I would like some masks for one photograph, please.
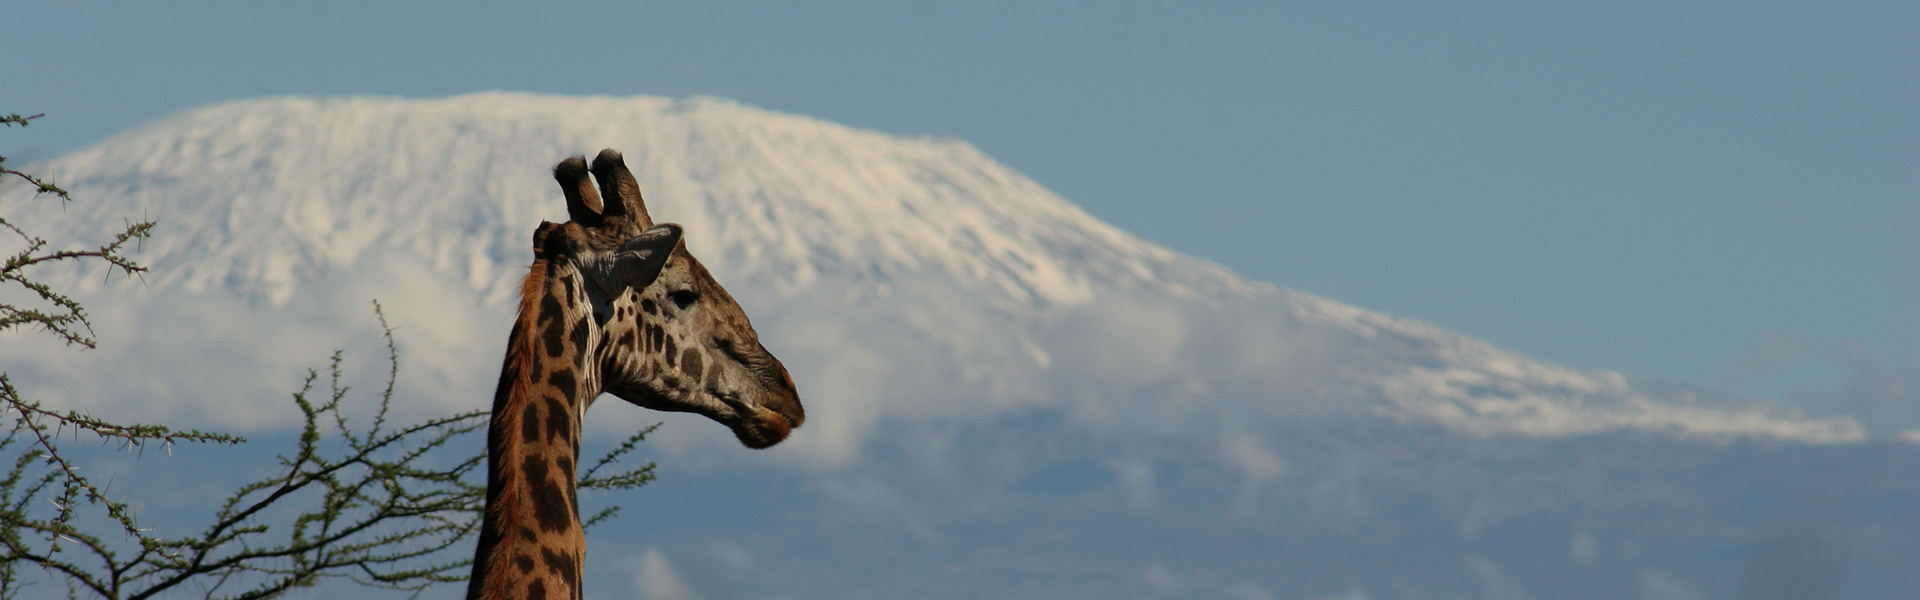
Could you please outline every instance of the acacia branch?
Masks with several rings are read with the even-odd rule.
[[[28,182],[37,187],[36,195],[51,194],[66,200],[70,200],[68,192],[51,183],[29,174],[5,168],[4,164],[6,157],[0,155],[0,175],[13,175]],[[43,117],[45,113],[28,116],[16,114],[0,115],[0,123],[10,127],[16,125],[23,127],[28,126],[32,120]]]
[[[17,453],[12,468],[0,481],[0,600],[18,597],[25,587],[44,580],[64,584],[70,597],[90,595],[115,600],[157,597],[194,584],[208,599],[241,587],[231,598],[268,598],[330,579],[348,579],[356,585],[418,592],[433,584],[464,581],[471,557],[445,553],[477,533],[487,490],[482,479],[487,411],[470,411],[395,428],[387,422],[399,372],[399,349],[382,308],[373,305],[388,351],[388,377],[365,429],[353,429],[342,407],[351,390],[342,384],[342,353],[334,352],[327,367],[329,396],[312,398],[321,374],[312,369],[292,398],[304,421],[293,452],[277,456],[281,468],[270,477],[240,485],[219,503],[208,526],[182,536],[161,535],[140,527],[128,502],[114,500],[71,459],[61,445],[62,435],[87,435],[131,450],[152,443],[196,442],[229,445],[247,441],[239,436],[145,424],[120,424],[75,411],[54,411],[24,397],[5,373],[0,373],[0,415],[13,421],[0,442],[0,450]],[[70,345],[96,346],[85,306],[72,297],[35,278],[40,269],[59,263],[105,263],[110,273],[138,276],[148,269],[124,254],[130,246],[151,236],[153,221],[131,222],[110,241],[92,248],[59,249],[16,223],[0,217],[0,229],[24,241],[24,250],[0,259],[0,287],[18,285],[41,305],[0,304],[0,333],[21,326],[36,326]],[[653,480],[652,463],[630,470],[616,467],[653,428],[631,437],[587,469],[578,489],[632,489]],[[8,168],[0,156],[0,180],[19,178],[35,186],[37,196],[49,194],[70,202],[70,195],[52,182]],[[76,520],[81,513],[101,514],[120,526],[118,532],[85,531]],[[24,126],[39,116],[0,115],[0,124]],[[584,523],[588,528],[615,514],[614,505]],[[20,575],[29,565],[45,576],[29,582]],[[342,447],[322,448],[321,439],[338,437]]]

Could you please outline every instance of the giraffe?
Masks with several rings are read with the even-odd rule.
[[[653,225],[636,183],[619,152],[607,148],[590,165],[578,155],[556,165],[553,175],[563,190],[570,220],[562,225],[543,221],[533,234],[534,260],[522,283],[518,317],[512,327],[493,404],[488,439],[487,498],[467,595],[468,599],[580,599],[585,543],[577,509],[576,474],[580,424],[593,400],[604,392],[649,409],[698,413],[729,427],[742,444],[757,449],[777,444],[805,419],[795,386],[782,363],[763,347],[743,310],[681,243],[682,228],[674,224]]]

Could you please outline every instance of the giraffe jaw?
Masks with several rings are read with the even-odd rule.
[[[705,397],[693,402],[666,400],[667,394],[620,389],[606,390],[636,406],[667,412],[689,412],[702,415],[729,428],[743,445],[755,449],[763,449],[782,442],[805,417],[799,414],[790,416],[744,399],[737,393],[707,389],[692,394]],[[796,400],[791,405],[799,405]]]

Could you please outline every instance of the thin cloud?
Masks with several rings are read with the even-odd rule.
[[[1484,600],[1530,600],[1529,596],[1522,587],[1494,563],[1486,558],[1478,556],[1472,556],[1467,558],[1467,567],[1479,581],[1484,588]]]
[[[1689,587],[1675,580],[1664,572],[1657,569],[1646,569],[1640,575],[1638,580],[1643,596],[1647,600],[1698,600],[1699,596]]]
[[[637,566],[632,582],[633,590],[646,600],[705,600],[705,596],[697,592],[675,569],[664,554],[654,548],[649,548],[636,560]]]
[[[1753,350],[1736,362],[1732,368],[1717,381],[1716,388],[1731,390],[1744,383],[1756,380],[1793,367],[1801,363],[1809,347],[1808,339],[1799,336],[1769,333]]]

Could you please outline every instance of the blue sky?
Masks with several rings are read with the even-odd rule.
[[[11,7],[0,27],[0,112],[49,113],[44,121],[0,135],[0,154],[25,160],[58,154],[167,113],[219,100],[279,94],[440,96],[492,89],[578,94],[711,94],[872,129],[960,137],[1123,229],[1255,277],[1367,308],[1415,317],[1564,365],[1613,369],[1780,398],[1843,386],[1847,360],[1901,373],[1920,368],[1920,116],[1920,4],[1894,2],[1789,5],[1776,3],[1429,4],[1371,3],[1157,5],[1116,3],[864,3],[667,6],[571,2],[565,12],[491,3],[48,3]]]

